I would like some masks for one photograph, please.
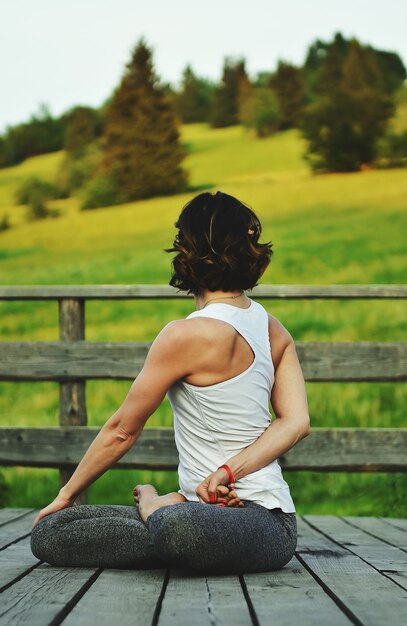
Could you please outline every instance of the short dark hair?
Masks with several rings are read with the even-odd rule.
[[[172,262],[172,276],[169,284],[189,293],[197,294],[203,289],[228,291],[252,289],[258,282],[268,265],[272,254],[271,243],[258,243],[262,228],[258,217],[247,205],[230,195],[219,191],[215,194],[207,192],[199,194],[185,205],[175,225],[179,231],[173,243],[173,247],[164,251],[177,253]]]

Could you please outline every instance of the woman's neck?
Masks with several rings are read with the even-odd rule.
[[[247,296],[243,292],[238,290],[230,291],[224,291],[220,290],[212,291],[205,289],[194,296],[196,309],[201,310],[212,301],[217,302],[224,302],[240,308],[246,308],[241,306],[243,304],[247,304],[249,300]]]

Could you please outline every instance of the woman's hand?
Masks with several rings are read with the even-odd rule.
[[[224,468],[220,468],[211,474],[199,485],[195,491],[201,503],[212,504],[225,507],[228,506],[236,506],[243,507],[243,503],[239,498],[234,490],[234,485],[229,484],[229,474]]]
[[[74,499],[70,499],[59,495],[49,505],[42,509],[34,521],[33,526],[41,519],[46,516],[56,512],[63,509],[70,507],[74,505]]]

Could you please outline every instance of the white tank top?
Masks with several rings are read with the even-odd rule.
[[[256,440],[270,426],[271,416],[269,409],[270,394],[274,381],[274,367],[271,357],[268,327],[269,323],[268,314],[262,305],[252,300],[250,307],[243,309],[224,303],[213,303],[201,310],[192,312],[187,318],[206,317],[222,320],[232,325],[243,337],[253,350],[254,360],[247,370],[228,380],[207,386],[198,386],[179,380],[167,392],[174,414],[174,426],[175,440],[179,456],[178,474],[180,487],[179,492],[190,501],[200,501],[194,490],[211,473],[233,456]],[[237,493],[241,499],[251,500],[269,509],[279,507],[285,512],[296,512],[288,485],[283,478],[280,466],[277,459],[268,465],[242,478],[235,483]]]

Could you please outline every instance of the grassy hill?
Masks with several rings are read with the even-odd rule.
[[[0,284],[168,283],[170,257],[162,251],[172,243],[175,220],[185,202],[200,189],[219,189],[235,195],[252,206],[262,219],[265,239],[274,242],[274,257],[262,283],[405,283],[406,269],[405,238],[407,215],[407,178],[405,170],[367,171],[361,173],[312,176],[302,158],[304,146],[296,131],[288,131],[261,141],[240,127],[212,130],[205,125],[185,125],[182,138],[190,153],[185,163],[190,173],[191,192],[80,213],[77,198],[52,202],[61,210],[61,217],[37,222],[26,222],[24,207],[14,205],[14,190],[25,177],[36,174],[51,181],[63,156],[62,152],[30,159],[16,167],[0,170],[0,217],[7,211],[13,228],[0,233]],[[391,341],[404,339],[406,326],[403,302],[343,302],[339,301],[269,302],[264,305],[287,326],[296,340],[328,340]],[[387,515],[406,515],[404,496],[407,485],[404,475],[377,475],[285,473],[299,512]],[[317,426],[404,426],[405,389],[399,384],[373,384],[307,383],[312,425]],[[186,316],[193,308],[192,302],[91,302],[87,304],[87,340],[151,340],[168,320]],[[28,426],[58,425],[58,388],[57,384],[1,383],[0,388],[0,423]],[[0,303],[0,340],[53,340],[59,338],[56,303],[15,303]],[[9,506],[42,506],[55,495],[57,487],[57,471],[7,468],[2,471],[9,486]],[[110,471],[90,488],[90,502],[131,503],[131,490],[137,480],[153,481],[162,490],[177,488],[175,473]],[[90,425],[103,424],[123,399],[130,383],[121,381],[91,382],[87,386]],[[173,416],[166,400],[146,426],[171,425]],[[400,126],[404,118],[401,112],[396,123]]]

